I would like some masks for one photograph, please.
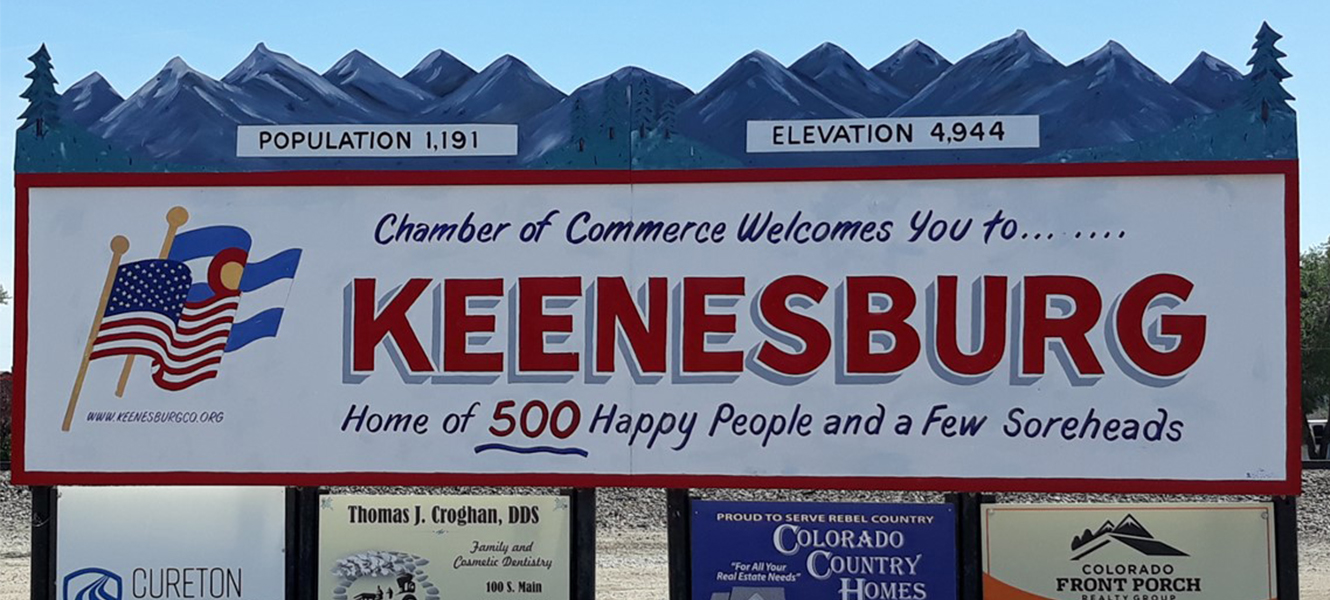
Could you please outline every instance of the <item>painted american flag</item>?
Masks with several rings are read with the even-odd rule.
[[[161,389],[177,391],[217,376],[219,365],[226,348],[238,306],[239,293],[216,293],[199,300],[189,300],[192,278],[190,270],[182,261],[153,259],[124,264],[118,268],[100,327],[89,359],[136,355],[148,357],[152,360],[152,378]]]

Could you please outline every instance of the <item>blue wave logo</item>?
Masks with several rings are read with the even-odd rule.
[[[101,568],[91,567],[75,571],[66,576],[63,581],[63,600],[122,600],[122,578],[114,572]]]

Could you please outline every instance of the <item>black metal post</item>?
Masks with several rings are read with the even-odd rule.
[[[58,599],[56,585],[56,545],[58,493],[56,488],[48,486],[35,486],[30,488],[32,502],[31,531],[30,595],[33,600],[53,600]]]
[[[944,499],[955,507],[958,590],[958,599],[963,600],[982,600],[982,563],[981,544],[983,504],[995,502],[995,496],[973,493],[947,493]]]
[[[596,580],[596,496],[594,488],[577,488],[569,491],[572,512],[571,569],[572,599],[577,600],[594,600]]]
[[[315,487],[295,488],[298,508],[297,543],[297,560],[295,570],[295,600],[314,600],[318,595],[319,523],[320,512],[319,503],[323,490]]]
[[[286,600],[297,600],[297,589],[298,567],[300,563],[299,523],[300,517],[299,488],[287,487],[285,491],[285,596]]]
[[[669,560],[669,600],[691,600],[692,577],[691,570],[691,506],[690,491],[686,489],[668,489],[666,498],[667,502],[667,529]]]
[[[1279,600],[1298,600],[1300,590],[1299,585],[1296,496],[1278,496],[1273,498],[1276,557],[1276,584],[1277,592]]]

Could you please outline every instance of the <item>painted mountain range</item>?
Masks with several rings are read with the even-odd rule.
[[[516,57],[503,56],[478,71],[438,49],[401,77],[358,50],[349,52],[321,74],[262,43],[220,80],[199,72],[179,58],[172,59],[154,77],[125,98],[96,72],[68,87],[59,98],[59,123],[87,156],[63,148],[59,159],[43,160],[51,140],[26,140],[21,129],[19,170],[153,170],[573,168],[702,168],[1147,160],[1267,159],[1296,157],[1295,115],[1285,102],[1261,105],[1260,90],[1251,77],[1203,51],[1177,79],[1167,81],[1114,41],[1068,65],[1051,55],[1020,30],[952,62],[921,41],[912,41],[870,68],[833,43],[822,44],[787,66],[761,51],[747,53],[697,93],[680,83],[637,67],[626,67],[565,94]],[[747,154],[746,123],[751,120],[824,119],[1039,114],[1042,140],[1038,149]],[[235,156],[236,126],[264,124],[365,124],[514,123],[519,131],[518,156],[498,158],[242,159]]]

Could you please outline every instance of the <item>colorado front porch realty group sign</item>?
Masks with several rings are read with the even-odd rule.
[[[1143,599],[1189,600],[1219,596],[1236,599],[1266,599],[1278,597],[1275,573],[1275,535],[1273,509],[1271,503],[1209,503],[1205,504],[990,505],[983,508],[983,595],[992,600],[1069,600],[1138,598]]]

